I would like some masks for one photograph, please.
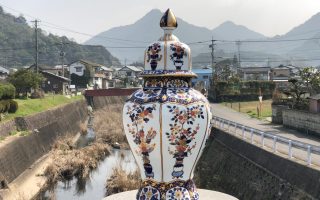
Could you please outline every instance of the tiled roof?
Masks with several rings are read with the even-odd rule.
[[[128,68],[133,71],[138,72],[139,72],[143,71],[134,66],[126,66],[122,67],[119,71],[125,71],[122,69]]]
[[[47,74],[51,76],[53,76],[64,81],[68,82],[71,80],[65,77],[54,74],[50,72],[42,71],[40,72],[43,74]]]

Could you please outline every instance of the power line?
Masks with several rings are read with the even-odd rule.
[[[51,28],[52,28],[65,31],[74,33],[87,36],[91,37],[95,37],[107,39],[112,40],[128,42],[139,43],[150,43],[150,42],[134,40],[125,39],[112,37],[102,36],[86,33],[81,32],[69,29],[70,28],[65,28],[60,26],[54,25],[55,26],[49,26],[44,24],[44,26]],[[51,24],[52,25],[52,24],[53,23],[43,22],[47,24]]]
[[[239,41],[243,43],[268,43],[285,42],[291,42],[300,41],[315,40],[320,39],[319,37],[315,37],[313,38],[307,38],[291,39],[282,39],[266,40],[236,40],[238,41],[230,40],[218,40],[216,41],[223,42],[232,42],[237,43],[235,42]]]

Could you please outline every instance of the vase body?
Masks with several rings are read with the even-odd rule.
[[[124,127],[129,144],[140,170],[144,183],[138,194],[138,199],[175,199],[169,197],[177,193],[181,193],[181,199],[198,199],[195,187],[192,181],[193,175],[193,171],[205,145],[205,142],[210,132],[210,123],[211,115],[207,99],[199,92],[189,87],[189,82],[183,78],[175,77],[162,77],[160,78],[150,78],[145,81],[144,88],[137,91],[129,98],[124,107],[123,113]],[[148,198],[152,194],[156,198]],[[155,82],[152,86],[151,82]]]
[[[160,25],[164,30],[164,35],[157,41],[151,44],[146,48],[144,56],[144,70],[141,75],[144,80],[143,88],[133,93],[126,102],[123,109],[123,121],[124,129],[127,139],[140,171],[143,182],[137,194],[137,200],[198,200],[199,196],[192,180],[193,176],[193,172],[203,150],[210,131],[210,123],[211,115],[208,101],[201,93],[191,87],[191,79],[197,76],[191,71],[191,52],[189,46],[179,41],[171,32],[177,27],[176,19],[169,8],[160,20]]]

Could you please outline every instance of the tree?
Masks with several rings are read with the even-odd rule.
[[[303,69],[299,71],[299,74],[303,82],[304,82],[307,89],[310,94],[320,93],[320,72],[315,69],[316,68],[310,67],[306,67],[308,68],[303,68]]]
[[[288,81],[290,84],[289,88],[282,92],[285,94],[289,97],[292,97],[293,101],[293,103],[292,107],[295,108],[300,108],[304,106],[303,104],[303,100],[302,95],[306,94],[307,92],[307,90],[303,81],[301,80],[293,79],[289,79]]]
[[[44,80],[44,77],[40,74],[34,72],[30,70],[25,69],[21,69],[14,73],[9,75],[8,80],[9,82],[15,86],[17,93],[24,93],[26,96],[28,92],[29,92],[31,88],[36,89],[38,89],[40,85]]]

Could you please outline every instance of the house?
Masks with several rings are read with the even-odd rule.
[[[101,64],[100,64],[85,60],[80,60],[70,64],[69,66],[72,82],[76,82],[75,77],[75,75],[81,78],[77,78],[79,79],[84,79],[84,80],[88,79],[88,83],[84,84],[84,81],[78,83],[74,83],[79,87],[86,87],[86,84],[90,86],[93,86],[98,89],[99,88],[107,88],[109,87],[109,83],[112,82],[112,74],[113,70]]]
[[[208,68],[203,68],[205,69],[192,69],[192,73],[193,72],[198,76],[192,79],[192,86],[198,86],[202,88],[208,89],[210,85],[210,81],[212,78],[212,69]]]
[[[65,77],[54,74],[52,72],[40,71],[40,72],[43,76],[46,79],[42,82],[41,86],[42,90],[47,93],[48,92],[53,92],[57,94],[63,94],[68,89],[69,85],[70,79],[69,79]]]
[[[62,76],[63,73],[61,65],[58,65],[53,67],[45,65],[38,65],[38,71],[42,71],[49,72],[56,75]],[[33,65],[32,65],[28,67],[26,67],[26,69],[33,70],[35,73],[36,71],[36,67],[34,63]],[[64,70],[68,71],[67,69],[67,65],[65,65],[64,68]]]
[[[0,66],[0,80],[3,80],[7,78],[10,72],[9,70],[5,68]]]
[[[242,79],[242,80],[246,81],[253,80],[270,80],[270,76],[271,68],[269,67],[242,67],[238,70],[240,70],[240,75]]]
[[[319,113],[320,111],[320,94],[319,94],[312,96],[308,97],[309,101],[309,111],[315,113]]]
[[[279,66],[274,68],[271,68],[270,79],[271,80],[276,83],[276,88],[283,89],[287,88],[289,84],[288,80],[291,78],[296,77],[299,71],[299,68],[296,67],[291,65],[286,66],[282,65]]]
[[[128,78],[134,79],[138,77],[142,71],[142,70],[134,66],[126,66],[122,67],[122,68],[118,70],[118,75],[123,78],[127,77]]]

